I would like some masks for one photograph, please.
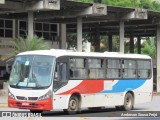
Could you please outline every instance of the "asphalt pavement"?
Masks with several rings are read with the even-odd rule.
[[[4,82],[3,89],[0,89],[0,108],[8,107],[7,100],[8,102],[8,83]]]
[[[151,120],[151,119],[151,117],[148,118],[144,117],[125,117],[113,117],[110,116],[116,114],[115,115],[120,113],[121,111],[120,112],[115,110],[115,108],[110,108],[112,109],[107,109],[103,111],[97,112],[92,112],[85,110],[81,113],[83,114],[73,115],[74,116],[67,115],[62,112],[50,111],[52,112],[47,111],[42,114],[43,117],[37,118],[25,118],[22,120],[49,120],[54,118],[54,120],[59,120],[63,119],[70,120],[100,120],[104,119],[111,120],[145,120]],[[144,113],[146,111],[150,111],[151,113],[155,111],[160,111],[160,103],[159,105],[160,98],[160,94],[158,94],[154,93],[153,101],[148,103],[136,104],[135,106],[135,110],[134,108],[133,113],[135,112]],[[27,111],[30,112],[28,110],[12,108],[8,108],[7,100],[8,98],[8,87],[6,83],[3,90],[0,90],[0,112],[3,111],[19,111],[19,110],[23,112],[23,111]],[[11,120],[11,118],[0,117],[0,120]],[[154,117],[152,119],[157,120],[159,120],[160,118]],[[17,117],[16,120],[22,119],[21,117]],[[111,117],[99,117],[101,116],[109,116]],[[13,118],[13,120],[15,119],[16,118]]]

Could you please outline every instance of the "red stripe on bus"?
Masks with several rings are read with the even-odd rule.
[[[87,94],[96,93],[104,90],[104,80],[85,80],[83,81],[78,85],[75,87],[65,92],[61,93],[58,94],[58,95],[71,94],[75,92],[77,92],[81,94]]]

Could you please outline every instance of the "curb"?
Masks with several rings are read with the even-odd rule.
[[[0,103],[0,108],[8,108],[8,104],[6,103]]]
[[[160,96],[160,93],[154,93],[153,96]]]
[[[8,90],[6,90],[2,89],[1,91],[0,89],[0,96],[7,96],[8,94]]]

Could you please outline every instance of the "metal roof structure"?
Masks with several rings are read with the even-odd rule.
[[[87,3],[77,2],[69,0],[5,0],[5,4],[1,4],[0,7],[0,17],[7,18],[22,19],[26,19],[28,10],[30,10],[34,11],[34,19],[37,21],[50,21],[54,23],[66,23],[67,25],[67,32],[76,32],[76,28],[77,20],[78,17],[82,17],[83,25],[83,32],[91,32],[95,31],[98,27],[99,30],[101,35],[105,35],[109,34],[114,35],[118,35],[119,33],[119,23],[120,21],[124,21],[125,28],[125,37],[126,37],[130,36],[131,32],[135,37],[138,36],[142,37],[149,36],[155,36],[156,34],[156,28],[160,23],[160,13],[148,10],[142,9],[129,8],[119,7],[115,7],[101,4],[101,5],[94,3]],[[57,4],[60,7],[58,8],[52,5],[53,9],[40,8],[38,5],[41,6],[42,1],[44,5],[44,1],[48,1],[48,2]],[[98,11],[95,12],[94,9]],[[93,11],[89,10],[93,9]]]
[[[40,22],[61,23],[57,25],[61,26],[61,31],[64,27],[65,31],[65,35],[61,35],[61,39],[63,36],[66,43],[66,33],[77,33],[77,48],[81,52],[82,44],[82,32],[87,32],[94,37],[95,50],[98,51],[100,50],[100,35],[108,36],[109,51],[112,51],[112,35],[119,35],[120,42],[120,52],[124,52],[124,37],[130,37],[130,52],[133,53],[134,51],[134,37],[137,37],[138,43],[138,53],[142,52],[141,51],[141,37],[156,37],[157,57],[157,91],[160,92],[160,12],[157,12],[149,10],[138,8],[117,7],[104,4],[96,3],[90,3],[74,2],[77,0],[0,0],[0,19],[7,19],[24,20],[28,21],[28,35],[33,36],[33,28],[34,22]],[[60,42],[59,40],[62,47],[62,38]]]

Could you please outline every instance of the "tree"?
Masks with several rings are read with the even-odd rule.
[[[148,9],[156,11],[160,11],[160,2],[153,0],[100,0],[100,2],[101,2],[108,5],[117,6],[128,7],[137,8],[141,8]],[[99,2],[99,0],[76,0],[74,1],[84,2],[88,2],[92,3],[96,1]]]
[[[1,57],[2,60],[4,60],[15,56],[19,53],[27,51],[36,50],[40,50],[49,49],[49,44],[45,42],[43,38],[38,38],[37,36],[33,36],[33,38],[28,37],[26,38],[22,38],[22,37],[11,41],[11,42],[14,46],[14,50],[10,53]]]
[[[148,55],[154,59],[155,57],[156,59],[156,43],[153,37],[147,37],[149,38],[145,38],[147,39],[143,42],[141,50],[141,54],[145,54]],[[137,49],[136,47],[134,50],[134,51],[136,54],[138,50]]]
[[[140,0],[140,4],[138,5],[142,8],[147,9],[153,9],[152,1],[150,0]]]
[[[119,41],[120,43],[119,36],[114,35],[112,38],[112,51],[117,52],[119,51],[120,44]]]
[[[147,38],[147,39],[143,44],[144,47],[142,49],[142,54],[144,54],[148,55],[153,58],[156,58],[156,44],[154,39],[152,38]]]
[[[81,2],[90,3],[94,1],[92,0],[74,0],[77,1]]]
[[[77,48],[77,33],[71,33],[67,34],[67,49],[73,48]]]
[[[77,49],[77,33],[68,33],[67,36],[67,49],[69,49],[73,48]],[[82,35],[82,40],[83,38],[82,45],[83,43],[83,42],[88,41],[88,42],[92,42],[93,43],[91,36],[91,34],[89,33],[85,33],[85,31]]]
[[[152,2],[153,6],[153,10],[158,11],[160,11],[160,3],[156,2],[158,1],[154,1]]]

